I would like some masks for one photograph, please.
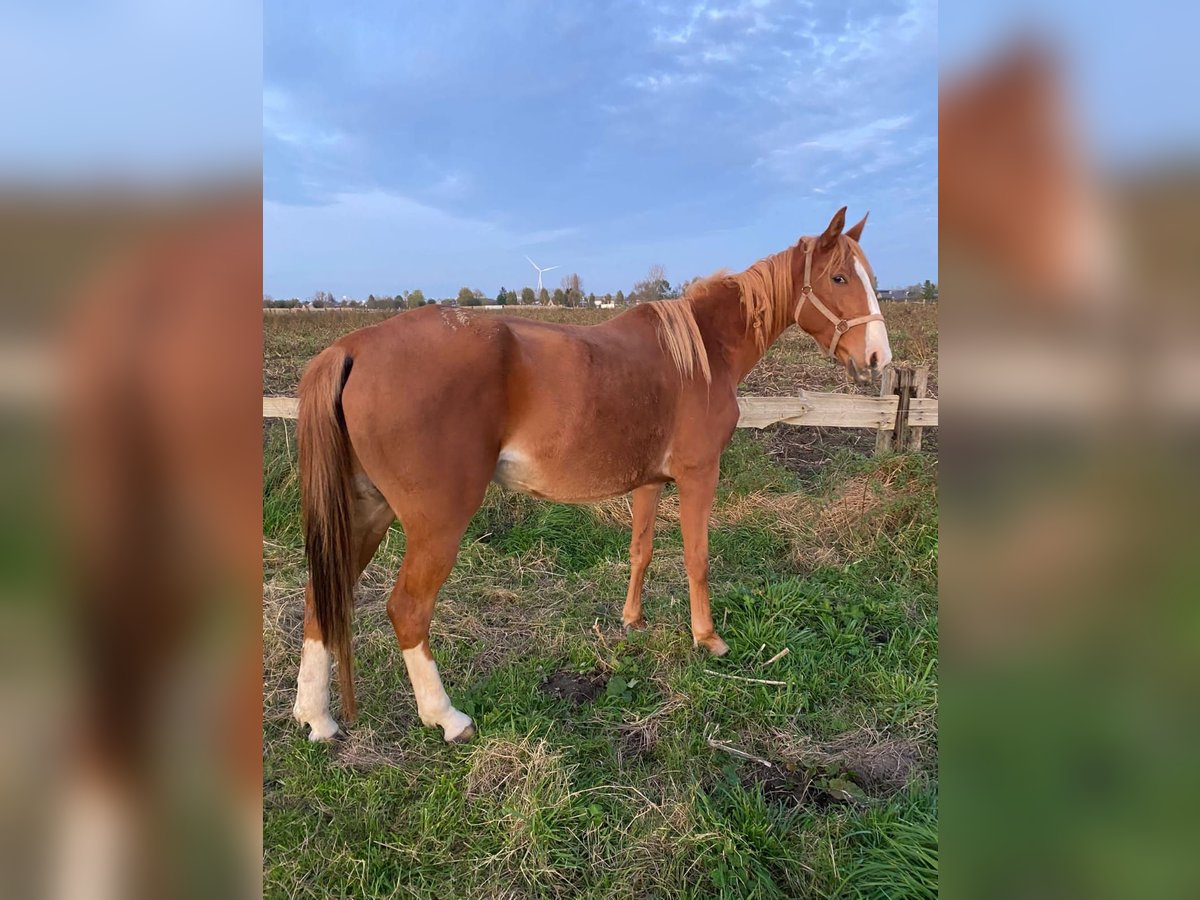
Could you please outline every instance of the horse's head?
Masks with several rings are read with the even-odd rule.
[[[842,207],[834,216],[826,230],[820,236],[802,238],[793,254],[792,271],[795,301],[794,322],[815,338],[826,352],[845,366],[850,376],[860,383],[865,383],[892,360],[887,331],[873,286],[871,267],[859,244],[867,216],[844,232],[846,208]]]

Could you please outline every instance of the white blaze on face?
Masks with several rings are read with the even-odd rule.
[[[445,741],[452,741],[461,736],[472,726],[471,718],[454,708],[443,687],[438,670],[426,643],[422,643],[415,648],[401,650],[413,688],[420,719],[427,726],[442,726]]]
[[[881,321],[872,321],[865,325],[866,332],[865,341],[864,361],[868,366],[874,354],[876,358],[877,369],[882,370],[892,359],[889,341],[885,323]],[[866,270],[861,261],[856,258],[854,262],[855,269],[862,283],[867,296],[870,314],[881,314],[879,303]]]
[[[323,643],[314,639],[306,639],[303,645],[297,689],[297,696],[293,711],[294,718],[302,724],[308,724],[311,729],[309,737],[312,741],[330,740],[338,731],[337,723],[330,714],[329,705],[331,666],[331,656]]]

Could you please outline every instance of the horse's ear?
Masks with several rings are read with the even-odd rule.
[[[836,212],[826,230],[818,239],[818,245],[821,249],[826,250],[833,247],[837,239],[841,234],[844,227],[847,208],[843,207]]]
[[[869,215],[869,211],[859,222],[852,226],[845,232],[846,236],[850,237],[857,243],[861,241],[861,235]]]

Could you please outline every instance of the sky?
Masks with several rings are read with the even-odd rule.
[[[936,158],[937,10],[933,0],[546,3],[484,2],[311,4],[268,0],[263,9],[264,291],[278,297],[309,297],[319,289],[356,298],[420,288],[430,297],[452,296],[464,285],[491,295],[537,282],[526,258],[561,268],[545,275],[552,289],[566,272],[579,272],[586,292],[626,291],[654,264],[662,264],[671,283],[726,267],[736,271],[825,227],[839,206],[849,205],[848,223],[871,211],[863,242],[882,288],[937,278]]]

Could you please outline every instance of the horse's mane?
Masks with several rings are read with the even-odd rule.
[[[795,293],[795,285],[792,273],[796,255],[803,255],[815,238],[802,238],[799,243],[759,260],[743,271],[736,274],[721,270],[689,287],[686,297],[691,298],[717,285],[721,285],[738,292],[748,332],[759,322],[762,327],[756,329],[756,343],[760,351],[764,351],[771,340],[790,325],[789,313]],[[820,274],[825,274],[831,269],[841,267],[856,254],[857,242],[845,235],[840,235]]]
[[[659,338],[663,348],[671,358],[680,374],[691,378],[698,368],[706,383],[711,383],[711,374],[708,357],[689,299],[677,299],[656,301],[649,304],[659,318]]]
[[[795,290],[792,274],[795,254],[805,254],[813,238],[802,238],[798,244],[759,260],[743,271],[735,274],[723,269],[693,283],[681,299],[657,301],[649,304],[658,316],[660,341],[682,376],[691,377],[698,367],[706,382],[712,381],[707,353],[693,311],[692,301],[716,287],[724,287],[739,294],[748,333],[757,321],[762,325],[755,330],[758,349],[764,352],[769,342],[791,324],[789,315]],[[857,243],[845,234],[839,236],[821,274],[842,266],[857,254]]]

